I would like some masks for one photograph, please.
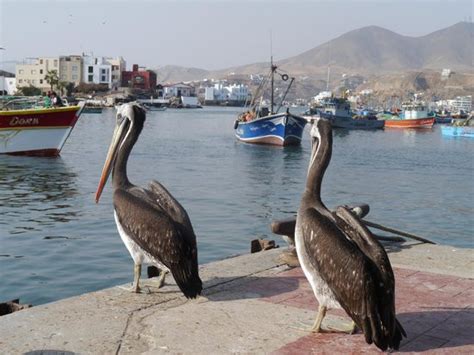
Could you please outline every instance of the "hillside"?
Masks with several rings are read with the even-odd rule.
[[[329,88],[337,92],[341,89],[349,89],[355,91],[371,88],[381,99],[392,96],[401,96],[416,92],[425,92],[427,96],[452,97],[459,95],[474,94],[474,66],[473,62],[474,44],[474,24],[466,22],[461,22],[421,37],[404,36],[377,26],[370,26],[348,32],[328,42],[293,57],[276,62],[280,68],[296,78],[295,84],[287,96],[289,100],[297,98],[309,98],[326,89],[328,65],[330,63],[330,79]],[[206,78],[229,79],[236,81],[248,80],[250,74],[265,74],[269,72],[269,63],[254,63],[217,71],[169,66],[157,69],[158,80],[162,82],[171,82],[201,80]],[[442,68],[449,68],[454,72],[447,80],[441,77]],[[286,83],[279,83],[277,78],[276,86],[280,90],[285,90]]]

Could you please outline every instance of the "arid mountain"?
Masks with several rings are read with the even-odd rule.
[[[421,37],[413,37],[403,36],[380,27],[371,26],[352,31],[294,57],[282,60],[275,63],[283,70],[296,77],[295,82],[287,97],[290,101],[299,98],[308,99],[327,88],[327,73],[330,66],[329,88],[337,93],[348,90],[355,92],[365,89],[373,90],[374,96],[382,100],[392,97],[406,97],[415,92],[424,92],[427,97],[454,97],[458,95],[472,95],[474,91],[474,24],[466,22],[461,22],[452,26]],[[249,74],[267,74],[269,70],[269,63],[256,63],[217,71],[210,71],[172,66],[167,66],[157,70],[159,82],[172,82],[210,79],[230,79],[234,81],[242,81],[249,80]],[[281,92],[285,90],[287,83],[281,82],[277,76],[276,88]],[[441,76],[442,68],[449,68],[452,72],[448,78]]]
[[[209,71],[203,69],[193,68],[189,68],[171,65],[166,65],[168,66],[159,67],[153,70],[157,73],[157,78],[158,82],[162,83],[169,82],[190,81],[195,80],[202,80],[208,77]]]
[[[350,73],[367,74],[381,74],[391,72],[402,72],[410,70],[435,69],[449,68],[462,71],[473,69],[474,31],[474,24],[466,22],[462,22],[422,37],[407,37],[379,27],[374,26],[366,27],[349,32],[337,38],[299,55],[282,61],[278,63],[290,71],[297,70],[302,73],[310,74],[324,70],[330,63],[331,69]]]
[[[459,71],[472,71],[474,67],[473,59],[474,47],[474,24],[469,22],[461,22],[452,26],[421,37],[412,37],[404,36],[377,26],[371,26],[351,31],[339,37],[296,56],[282,60],[277,63],[281,68],[297,76],[308,76],[313,79],[323,79],[329,65],[332,73],[336,75],[343,73],[365,75],[384,75],[388,73],[448,68]],[[157,69],[159,81],[201,80],[205,78],[224,78],[231,74],[238,75],[257,73],[266,73],[268,69],[268,63],[256,63],[217,71],[209,71],[200,69],[169,66]]]

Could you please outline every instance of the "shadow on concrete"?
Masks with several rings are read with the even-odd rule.
[[[474,344],[474,312],[472,308],[442,308],[423,312],[399,313],[397,317],[407,332],[408,338],[402,343],[400,352],[419,352],[437,349],[445,349],[451,351],[458,347],[468,346]]]
[[[210,300],[215,301],[227,301],[245,299],[254,299],[277,296],[297,290],[300,286],[300,282],[306,282],[305,276],[279,277],[261,277],[249,276],[244,278],[214,278],[207,281],[204,285],[205,289],[202,294]],[[290,295],[288,297],[294,297],[294,294]]]

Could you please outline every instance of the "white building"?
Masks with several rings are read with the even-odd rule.
[[[14,95],[16,90],[16,78],[14,77],[10,77],[0,76],[0,95]]]
[[[227,86],[222,83],[218,83],[211,87],[205,87],[205,101],[214,101],[218,102],[233,101],[244,102],[250,98],[250,94],[248,86],[243,84],[237,84],[227,85]]]
[[[167,98],[171,97],[190,96],[194,96],[195,94],[195,89],[193,86],[183,83],[176,83],[178,84],[164,85],[163,84],[164,97]]]
[[[460,112],[461,110],[466,113],[470,113],[472,109],[472,95],[467,95],[469,96],[459,96],[452,100],[449,100],[449,104],[453,112]]]
[[[105,57],[83,56],[83,73],[82,77],[84,83],[89,84],[107,84],[110,89],[112,82],[111,76],[112,74],[112,66]]]
[[[318,103],[325,99],[330,98],[332,96],[332,92],[330,91],[322,91],[317,95],[315,97],[311,100]]]

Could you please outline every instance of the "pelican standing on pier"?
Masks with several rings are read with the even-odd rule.
[[[180,289],[187,298],[195,298],[201,293],[202,283],[198,273],[198,262],[196,238],[189,218],[185,210],[175,198],[157,181],[152,181],[147,188],[141,188],[130,183],[127,176],[127,162],[131,151],[143,128],[146,117],[144,109],[137,104],[124,104],[117,111],[116,126],[106,159],[96,194],[97,203],[112,169],[113,198],[115,219],[119,233],[134,261],[134,279],[133,292],[140,292],[139,282],[142,262],[155,264],[163,270],[159,280],[159,287],[163,286],[165,274],[170,271]]]
[[[321,200],[321,183],[332,155],[332,130],[330,122],[324,119],[316,119],[311,130],[312,150],[307,177],[306,188],[298,211],[295,233],[295,241],[298,257],[303,271],[311,286],[319,304],[319,310],[312,331],[317,332],[323,331],[321,325],[328,308],[343,308],[353,321],[353,325],[347,329],[351,334],[357,327],[363,331],[367,343],[373,343],[382,350],[399,348],[400,341],[406,334],[403,328],[396,318],[395,307],[395,280],[388,257],[383,247],[361,221],[345,207],[338,207],[335,213],[331,213]]]

